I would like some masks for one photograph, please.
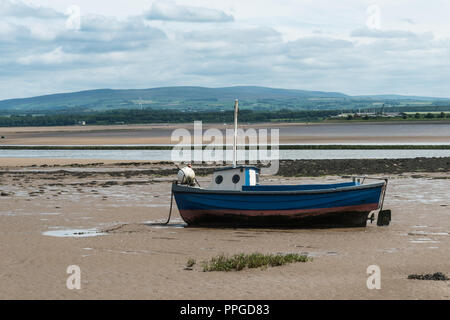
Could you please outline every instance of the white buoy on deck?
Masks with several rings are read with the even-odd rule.
[[[195,173],[193,169],[189,166],[187,166],[179,170],[177,177],[178,177],[178,181],[180,184],[184,184],[191,185],[195,184]]]

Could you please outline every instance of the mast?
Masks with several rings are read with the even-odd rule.
[[[236,150],[237,140],[237,127],[238,109],[238,99],[235,100],[234,113],[234,135],[233,154],[233,168],[236,168],[237,160],[237,154]]]

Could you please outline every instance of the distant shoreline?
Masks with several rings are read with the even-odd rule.
[[[371,125],[375,124],[379,125],[408,124],[450,124],[450,119],[445,119],[439,120],[435,119],[425,120],[404,120],[400,119],[384,120],[370,120],[356,119],[352,120],[340,119],[334,119],[332,120],[310,121],[301,121],[263,122],[240,122],[238,127],[269,127],[305,125],[355,125],[366,124]],[[101,125],[97,124],[75,125],[38,126],[0,126],[0,132],[9,132],[18,130],[23,131],[39,131],[43,130],[48,131],[54,131],[75,129],[76,130],[87,131],[105,129],[109,129],[122,130],[154,127],[157,128],[172,127],[176,128],[180,127],[193,126],[193,122],[167,123],[157,122],[159,123],[145,123],[115,124],[109,124]],[[203,122],[203,127],[232,128],[232,123],[214,122]]]
[[[391,145],[342,145],[338,144],[320,145],[280,145],[277,147],[281,150],[380,150],[384,149],[391,150],[401,150],[406,149],[415,150],[422,149],[437,150],[445,150],[450,149],[450,145]],[[91,145],[77,146],[37,145],[33,146],[7,145],[0,145],[0,150],[172,150],[175,145],[141,146],[143,145],[119,146],[97,146]],[[202,149],[206,149],[206,145],[202,145]],[[222,146],[222,149],[226,150],[226,146]],[[246,146],[245,149],[248,150],[250,146]],[[270,145],[266,148],[271,149]],[[191,150],[195,149],[192,145]]]

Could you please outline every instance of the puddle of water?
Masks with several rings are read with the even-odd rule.
[[[429,238],[417,238],[419,239],[411,240],[409,241],[412,243],[440,243],[440,241],[433,240]]]
[[[169,205],[167,204],[147,204],[143,206],[147,207],[169,207]]]
[[[159,224],[167,222],[165,221],[160,221],[156,220],[146,221],[142,223],[153,228],[184,228],[188,225],[185,223],[180,219],[173,219],[166,225],[161,225]]]
[[[305,252],[300,252],[300,254],[305,255],[309,256],[307,257],[312,257],[329,256],[335,256],[339,255],[339,253],[335,251],[326,251],[328,252],[321,251],[317,251],[313,252],[303,251]]]
[[[153,225],[149,224],[148,226],[154,228],[160,229],[171,228],[184,228],[188,225],[186,224],[173,224],[171,223],[167,225]]]
[[[131,250],[126,250],[128,251],[119,251],[120,253],[125,254],[145,254],[152,253],[152,251],[144,250],[139,250],[135,251]]]
[[[108,206],[118,208],[127,207],[131,207],[135,206],[135,204],[130,202],[128,199],[125,199],[121,200],[117,200],[117,201],[126,203],[124,204],[112,204]],[[169,204],[143,204],[140,206],[145,207],[152,208],[169,207]]]
[[[398,249],[396,248],[390,248],[382,250],[383,252],[388,253],[394,253],[398,252]]]
[[[67,229],[63,230],[54,230],[43,232],[42,234],[46,236],[61,237],[89,237],[105,235],[107,234],[105,233],[100,232],[96,229]]]
[[[1,212],[0,211],[0,216],[16,216],[16,214],[9,212],[3,212],[5,213]]]
[[[412,231],[414,232],[409,232],[408,235],[413,236],[446,236],[450,234],[447,232],[434,232],[416,231]]]

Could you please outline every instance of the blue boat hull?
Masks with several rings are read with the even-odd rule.
[[[364,227],[370,212],[379,208],[381,198],[386,186],[384,182],[367,185],[342,184],[317,186],[261,186],[245,188],[241,191],[217,191],[177,185],[171,186],[181,216],[188,225],[195,226],[261,227],[288,227],[292,228],[311,227]]]

